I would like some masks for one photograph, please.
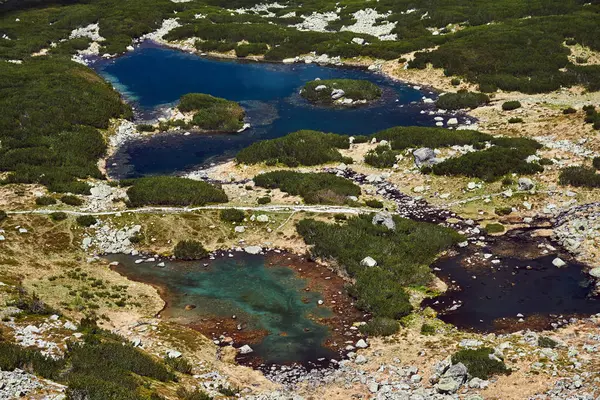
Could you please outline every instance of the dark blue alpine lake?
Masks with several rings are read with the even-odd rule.
[[[115,177],[133,177],[155,174],[169,174],[187,171],[214,161],[234,156],[241,149],[258,140],[276,138],[301,129],[308,129],[352,135],[365,134],[400,125],[434,125],[433,116],[421,112],[424,106],[421,100],[423,96],[436,97],[431,91],[415,89],[411,86],[362,69],[325,67],[313,64],[284,64],[215,60],[147,43],[118,59],[98,61],[93,67],[115,86],[135,108],[139,119],[153,117],[161,107],[174,105],[183,94],[194,92],[205,93],[240,102],[247,112],[247,120],[253,128],[239,134],[192,134],[184,137],[183,132],[156,135],[150,138],[132,141],[122,146],[108,164],[110,174]],[[299,91],[304,84],[317,78],[326,79],[337,78],[366,79],[380,86],[384,92],[382,99],[368,106],[349,108],[314,107],[299,96]]]

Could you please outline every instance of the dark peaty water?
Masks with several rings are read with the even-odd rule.
[[[232,258],[218,257],[205,267],[204,260],[196,262],[166,262],[165,268],[158,267],[156,262],[135,264],[136,258],[128,255],[116,255],[107,257],[112,261],[116,260],[121,263],[114,270],[130,279],[154,285],[161,289],[161,295],[167,304],[161,314],[162,318],[194,327],[206,333],[222,334],[225,329],[214,325],[217,319],[226,319],[233,324],[235,333],[237,323],[244,327],[241,334],[259,339],[258,343],[251,345],[256,356],[266,363],[302,363],[315,362],[320,358],[334,358],[337,354],[323,345],[330,334],[328,327],[315,322],[310,318],[331,317],[331,310],[317,303],[321,298],[320,293],[304,290],[308,283],[297,276],[292,269],[282,266],[265,266],[265,256],[242,254]],[[250,332],[256,332],[259,336],[253,336]],[[185,308],[193,304],[193,309]]]
[[[256,141],[279,137],[301,129],[308,129],[345,134],[368,134],[394,126],[405,125],[434,126],[433,116],[421,113],[424,104],[417,104],[423,96],[436,97],[432,92],[420,90],[361,69],[324,67],[313,64],[281,64],[215,60],[146,43],[134,51],[116,59],[98,61],[94,66],[98,72],[111,82],[136,108],[139,116],[149,116],[160,106],[176,104],[181,95],[192,92],[200,92],[240,102],[247,112],[247,122],[252,123],[252,128],[240,134],[221,134],[217,135],[195,134],[185,136],[178,134],[158,135],[153,138],[131,142],[121,148],[108,164],[110,175],[117,177],[130,177],[186,171],[215,160],[233,156],[241,149]],[[327,79],[334,78],[366,79],[379,85],[384,91],[382,99],[370,105],[352,108],[337,108],[313,106],[301,98],[298,93],[302,86],[315,78]]]
[[[514,331],[526,328],[539,329],[547,329],[553,321],[560,321],[571,316],[588,315],[600,312],[600,300],[590,296],[591,283],[588,275],[583,272],[584,265],[569,260],[568,256],[560,255],[568,263],[562,268],[555,267],[552,263],[557,254],[518,254],[525,252],[525,247],[534,247],[532,242],[528,244],[515,239],[500,238],[497,245],[509,249],[511,254],[495,256],[487,260],[483,259],[483,254],[498,254],[494,246],[482,249],[475,255],[472,250],[461,250],[459,254],[441,259],[431,267],[440,269],[436,274],[449,284],[450,290],[441,296],[426,300],[423,305],[432,307],[442,313],[439,318],[460,328],[479,331]],[[493,264],[492,259],[498,259],[501,263]],[[523,321],[519,322],[519,314],[523,315]]]

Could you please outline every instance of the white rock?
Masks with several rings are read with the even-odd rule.
[[[248,354],[253,352],[253,349],[248,345],[243,345],[243,346],[238,349],[238,350],[240,353],[241,354]]]
[[[373,257],[368,256],[361,260],[360,265],[368,267],[373,267],[377,266],[377,261],[372,258]]]
[[[355,347],[358,348],[363,349],[368,347],[368,345],[365,340],[361,339],[360,339],[356,342]]]
[[[557,257],[552,262],[552,264],[558,268],[560,268],[566,265],[566,264],[561,258]]]

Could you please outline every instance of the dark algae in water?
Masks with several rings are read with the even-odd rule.
[[[549,329],[552,323],[559,323],[572,317],[594,314],[600,312],[600,300],[591,295],[592,283],[585,272],[585,266],[579,263],[570,261],[567,256],[559,255],[567,264],[559,269],[552,262],[557,257],[556,252],[544,250],[546,245],[538,249],[537,243],[526,239],[506,238],[502,237],[500,241],[485,248],[471,249],[461,249],[459,253],[438,260],[432,267],[436,270],[436,274],[449,284],[449,289],[444,295],[424,301],[423,306],[430,306],[439,312],[442,320],[463,329],[486,332],[507,332],[525,329]]]
[[[166,262],[166,267],[158,267],[156,263],[135,263],[136,257],[122,255],[109,257],[120,262],[114,269],[130,279],[150,284],[160,288],[161,295],[167,304],[161,312],[161,317],[193,328],[212,338],[229,337],[236,348],[248,343],[254,352],[239,356],[240,361],[249,363],[284,364],[298,363],[306,365],[319,362],[323,359],[339,358],[337,347],[343,348],[343,339],[337,340],[330,326],[334,324],[351,323],[350,318],[357,316],[356,311],[343,313],[328,307],[322,302],[334,291],[342,290],[343,283],[339,277],[322,280],[326,282],[333,281],[334,288],[321,287],[310,275],[328,273],[326,267],[281,256],[276,258],[259,255],[237,254],[233,257],[219,256],[214,260]],[[344,302],[341,295],[335,306],[342,306]],[[292,263],[296,265],[295,270],[289,267]]]

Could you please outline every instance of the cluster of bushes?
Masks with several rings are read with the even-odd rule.
[[[451,158],[433,166],[433,172],[437,175],[460,175],[479,178],[486,181],[494,181],[509,173],[528,174],[532,174],[543,171],[543,167],[537,163],[527,163],[526,158],[534,153],[542,145],[530,139],[518,138],[496,138],[491,141],[495,146],[485,150],[465,154],[455,158]]]
[[[401,150],[409,148],[427,147],[432,148],[446,147],[456,145],[464,145],[483,146],[484,142],[492,140],[492,135],[470,130],[452,130],[435,127],[419,127],[415,126],[407,127],[400,126],[387,129],[373,134],[372,136],[378,140],[387,140],[393,150]]]
[[[375,317],[366,323],[366,324],[359,327],[360,332],[366,335],[373,336],[389,336],[395,334],[399,328],[399,324],[397,320],[390,318]]]
[[[559,183],[563,185],[571,185],[577,187],[583,187],[596,188],[600,187],[600,174],[596,173],[595,168],[590,168],[582,166],[578,167],[570,167],[564,168],[561,172],[559,176]]]
[[[89,227],[97,223],[97,219],[94,217],[90,215],[83,215],[76,218],[76,222],[81,226],[85,227]]]
[[[183,112],[194,112],[191,124],[201,129],[223,131],[229,132],[238,130],[242,128],[245,114],[244,110],[238,103],[224,99],[205,94],[197,93],[190,93],[182,96],[178,105],[179,110]]]
[[[432,224],[413,221],[394,216],[395,230],[389,230],[384,226],[372,224],[372,214],[351,218],[339,224],[331,224],[311,219],[304,219],[297,224],[297,231],[311,247],[312,256],[333,260],[357,280],[348,290],[357,299],[356,303],[358,307],[373,314],[374,317],[397,319],[409,313],[412,309],[405,287],[429,284],[431,277],[429,266],[439,252],[460,241],[462,237],[453,230]],[[390,332],[389,321],[376,320],[368,329]],[[365,257],[371,257],[376,260],[378,266],[368,267],[360,264]]]
[[[220,211],[220,219],[225,222],[238,223],[242,222],[245,218],[245,212],[241,210],[237,209],[224,209]]]
[[[20,65],[4,62],[0,63],[0,107],[3,111],[0,116],[0,171],[10,171],[3,183],[41,183],[56,192],[89,193],[89,186],[78,179],[103,177],[97,166],[97,160],[106,153],[106,143],[97,128],[107,128],[111,118],[131,115],[131,110],[121,102],[120,96],[111,87],[88,68],[73,62],[52,57],[38,57],[27,60]]]
[[[494,352],[494,350],[490,348],[482,348],[478,349],[463,349],[452,355],[451,359],[453,364],[462,363],[466,366],[470,376],[486,380],[495,375],[500,374],[509,374],[511,370],[506,367],[504,362],[495,357],[490,357]]]
[[[332,94],[333,90],[338,89],[344,91],[344,97],[355,100],[362,100],[371,101],[381,97],[382,91],[377,85],[367,80],[341,79],[331,79],[327,80],[315,80],[306,83],[301,91],[301,96],[313,103],[325,104],[329,104],[333,103]]]
[[[466,90],[460,90],[456,93],[446,93],[442,95],[437,99],[436,104],[438,108],[449,110],[455,110],[471,108],[472,109],[490,103],[490,97],[484,93],[470,92]]]
[[[516,101],[507,101],[502,104],[502,109],[505,111],[509,111],[517,109],[521,107],[521,103],[520,102],[515,100]]]
[[[273,189],[277,188],[284,192],[294,195],[300,195],[307,204],[342,204],[346,203],[349,196],[359,196],[361,192],[361,188],[349,180],[329,173],[301,173],[293,171],[289,171],[279,170],[258,175],[253,179],[256,185],[264,188]]]
[[[389,145],[380,145],[373,149],[368,151],[365,155],[364,159],[366,163],[372,166],[379,168],[391,168],[397,161],[397,156],[399,152],[391,149]]]
[[[593,128],[596,130],[600,130],[600,113],[597,112],[596,108],[592,105],[587,105],[589,106],[584,106],[583,109],[585,111],[586,115],[584,120],[586,124],[587,123],[592,124]]]
[[[98,328],[93,319],[80,327],[80,331],[84,334],[82,343],[68,343],[64,358],[54,359],[43,355],[37,350],[27,349],[12,343],[0,342],[0,370],[11,371],[18,368],[67,385],[66,394],[68,398],[98,400],[106,399],[123,400],[152,400],[161,398],[152,389],[151,381],[172,382],[177,377],[166,365],[135,348],[120,337]]]
[[[247,164],[253,164],[264,162],[270,165],[275,165],[280,163],[290,167],[295,167],[300,165],[309,166],[333,162],[342,162],[351,163],[351,160],[345,159],[337,149],[349,149],[349,140],[347,136],[308,130],[301,130],[279,138],[257,142],[239,152],[236,158],[237,162]]]
[[[198,260],[207,257],[209,253],[200,242],[193,240],[183,240],[178,242],[174,249],[174,254],[177,259],[186,260]]]
[[[169,176],[154,176],[137,179],[121,181],[122,185],[132,185],[127,190],[127,194],[129,199],[128,205],[132,207],[136,207],[148,205],[167,206],[202,206],[211,203],[226,203],[228,200],[227,196],[223,190],[203,181],[196,181],[191,179]]]
[[[562,45],[565,39],[570,38],[575,42],[588,46],[596,50],[600,49],[598,26],[600,19],[597,9],[582,9],[578,12],[568,15],[555,15],[536,18],[512,20],[505,23],[474,27],[462,30],[454,34],[444,43],[431,52],[417,52],[414,61],[408,65],[414,68],[424,68],[429,62],[435,67],[444,69],[447,75],[456,75],[465,77],[468,81],[479,83],[480,89],[485,92],[492,92],[498,89],[531,93],[546,92],[556,90],[563,86],[582,84],[594,91],[597,86],[598,69],[591,66],[575,66],[569,62],[568,57],[570,50]]]

